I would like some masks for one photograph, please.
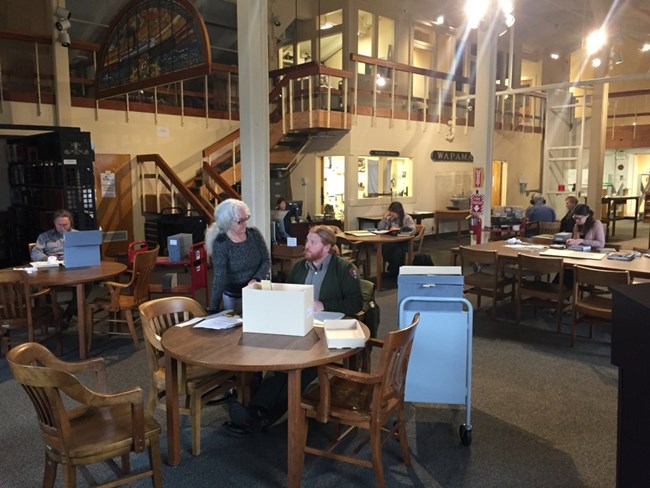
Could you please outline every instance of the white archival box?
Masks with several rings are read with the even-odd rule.
[[[243,288],[242,292],[243,308],[243,332],[263,333],[296,336],[305,336],[313,327],[313,285],[271,283],[271,289],[263,289],[261,283],[254,283]]]

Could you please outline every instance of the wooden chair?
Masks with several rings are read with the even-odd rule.
[[[156,264],[159,246],[153,249],[135,254],[132,274],[129,283],[107,282],[103,283],[109,289],[109,296],[97,298],[87,306],[88,347],[90,351],[92,340],[94,317],[95,312],[102,310],[107,312],[108,316],[107,320],[111,329],[116,324],[122,324],[126,322],[136,350],[139,350],[139,343],[135,325],[134,312],[138,306],[149,299],[149,287],[152,271]],[[110,334],[124,334],[120,331],[109,330]],[[128,294],[122,292],[127,290]]]
[[[593,328],[596,322],[611,323],[612,311],[612,300],[608,287],[620,284],[630,284],[629,271],[615,271],[603,270],[581,266],[574,266],[573,303],[572,325],[570,347],[574,347],[578,322],[585,318],[590,324],[590,339],[593,335]]]
[[[561,322],[565,305],[564,301],[571,296],[571,288],[564,285],[564,267],[563,258],[534,256],[521,252],[518,256],[517,277],[516,310],[516,321],[520,324],[522,305],[527,304],[536,307],[554,308],[557,313],[557,332],[561,333]],[[552,282],[553,275],[556,275],[556,283]]]
[[[2,354],[6,354],[10,348],[23,342],[42,342],[54,338],[56,342],[57,354],[62,355],[61,327],[62,312],[56,301],[56,294],[51,290],[46,288],[33,292],[24,276],[16,274],[14,279],[0,281],[0,341]],[[24,330],[24,334],[17,333]]]
[[[42,486],[54,488],[58,465],[63,467],[63,487],[70,488],[77,486],[77,467],[90,486],[119,486],[150,476],[154,487],[162,487],[162,475],[159,442],[160,427],[152,417],[144,412],[142,391],[140,386],[110,394],[106,388],[106,373],[104,360],[100,358],[76,362],[65,362],[58,359],[45,347],[36,343],[24,343],[9,351],[7,359],[14,377],[25,389],[36,410],[45,446],[45,467]],[[105,462],[119,478],[97,485],[86,465]],[[148,448],[149,466],[146,470],[132,473],[130,467],[130,452],[140,453]],[[76,373],[82,373],[87,379],[91,373],[96,381],[96,389],[89,388],[76,377]],[[121,456],[121,467],[113,460]]]
[[[514,303],[515,296],[515,278],[504,276],[502,268],[498,261],[498,255],[496,250],[481,250],[470,247],[460,246],[461,267],[464,277],[466,289],[463,292],[477,295],[477,307],[481,307],[481,297],[486,296],[492,299],[491,317],[496,317],[496,302],[509,296]],[[510,293],[506,293],[506,286],[510,285],[511,289]],[[467,269],[474,269],[471,273]]]
[[[561,222],[557,221],[553,222],[539,222],[539,227],[538,231],[540,235],[542,234],[553,235],[559,232]]]
[[[384,486],[384,480],[381,447],[390,437],[395,437],[399,440],[404,462],[407,466],[411,464],[403,413],[405,381],[411,348],[420,314],[416,313],[411,324],[405,328],[389,332],[384,341],[372,338],[367,343],[368,347],[382,347],[377,371],[372,373],[349,370],[337,365],[318,366],[319,386],[305,395],[302,400],[301,405],[305,415],[302,444],[303,452],[374,469],[376,484],[379,488]],[[307,445],[307,421],[310,417],[322,423],[335,422],[349,427],[343,434],[339,435],[334,445],[327,449],[319,449]],[[359,428],[368,430],[370,438],[371,460],[360,459],[354,456],[334,453],[334,449],[351,433]]]
[[[421,252],[424,240],[425,225],[421,224],[416,224],[415,235],[413,239],[413,246],[414,252],[418,253]]]
[[[148,412],[152,415],[156,407],[164,411],[166,407],[165,400],[165,378],[164,353],[161,343],[161,336],[167,328],[195,317],[205,316],[206,312],[202,305],[188,297],[179,296],[161,298],[141,304],[139,308],[143,329],[145,349],[150,377],[148,403]],[[189,416],[191,421],[193,455],[199,456],[201,447],[201,416],[202,408],[207,402],[228,394],[230,389],[240,384],[236,382],[237,377],[231,372],[222,371],[181,364],[179,382],[181,394],[185,397],[179,410],[179,414]]]
[[[170,289],[163,289],[162,284],[158,283],[149,285],[149,295],[155,294],[188,295],[195,299],[198,290],[205,289],[205,303],[209,302],[208,264],[207,253],[204,246],[204,242],[195,243],[191,246],[189,255],[190,259],[190,284],[180,284]]]

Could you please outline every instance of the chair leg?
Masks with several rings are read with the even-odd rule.
[[[124,476],[128,475],[131,471],[130,459],[130,455],[127,453],[128,454],[123,454],[121,457],[121,465],[122,475]]]
[[[163,488],[162,475],[162,471],[160,451],[159,438],[159,434],[152,434],[149,439],[149,453],[150,467],[152,471],[152,483],[154,488]]]
[[[197,392],[192,392],[190,396],[190,413],[192,437],[192,454],[196,456],[200,455],[201,447],[201,414],[202,404],[201,395]]]
[[[45,459],[45,464],[43,482],[43,488],[54,488],[56,477],[58,463],[49,457],[46,452]]]
[[[130,333],[133,340],[135,349],[139,351],[140,347],[138,337],[135,328],[134,318],[133,315],[133,311],[128,309],[123,311],[126,317]]]
[[[403,406],[399,408],[397,416],[397,432],[400,445],[402,452],[404,464],[410,467],[411,463],[410,453],[408,445],[408,441],[406,433],[406,428],[404,420],[404,415]]]
[[[578,316],[577,312],[574,307],[574,309],[572,315],[571,337],[570,340],[570,347],[574,347],[575,340],[576,336],[577,322]]]
[[[76,466],[68,464],[63,464],[63,484],[64,488],[76,488],[77,485],[76,480]]]
[[[381,451],[382,447],[381,438],[381,427],[377,422],[373,422],[370,429],[370,434],[371,454],[372,462],[377,488],[384,488],[384,481],[383,464]]]
[[[86,345],[87,353],[89,353],[91,349],[94,329],[94,307],[87,306],[83,312],[85,314],[86,332]]]

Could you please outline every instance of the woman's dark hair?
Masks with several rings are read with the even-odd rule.
[[[279,197],[276,202],[276,205],[280,206],[279,205],[283,202],[287,203],[286,202],[285,198],[281,197]]]
[[[400,228],[404,225],[404,221],[405,213],[402,205],[400,202],[394,201],[395,202],[391,202],[388,208],[388,211],[397,213],[398,215],[399,220],[398,222]]]
[[[578,224],[578,230],[581,235],[585,235],[594,225],[593,211],[585,204],[579,204],[574,208],[573,216],[587,216],[587,218],[583,224]]]

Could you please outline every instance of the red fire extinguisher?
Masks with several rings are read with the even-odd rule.
[[[470,233],[471,244],[481,244],[482,226],[482,220],[478,214],[470,214],[470,223],[469,227]]]

